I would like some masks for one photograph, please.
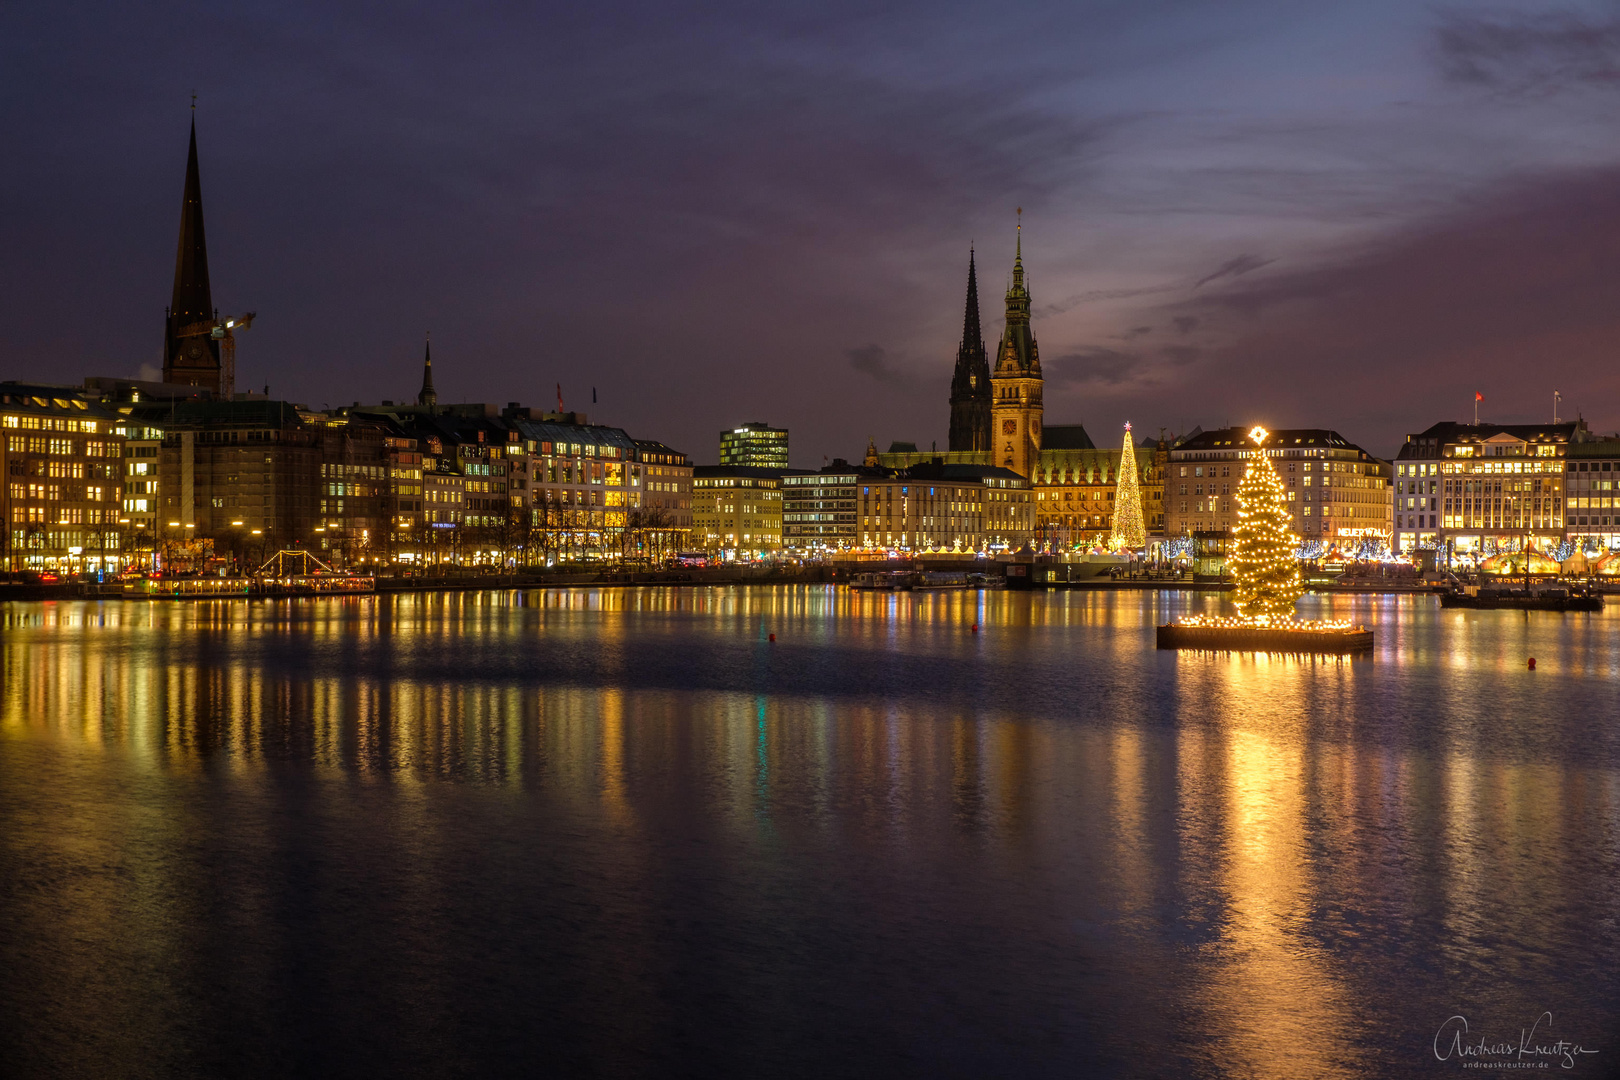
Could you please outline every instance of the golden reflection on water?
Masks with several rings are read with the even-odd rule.
[[[1585,638],[1571,623],[1505,624],[1440,615],[1425,638],[1410,627],[1411,608],[1333,598],[1323,613],[1374,622],[1384,642],[1376,659],[1154,653],[1150,629],[1180,605],[1209,608],[1215,600],[1161,595],[937,593],[893,596],[789,587],[781,589],[560,590],[280,602],[10,605],[0,611],[0,739],[50,738],[64,754],[125,756],[138,767],[184,777],[207,769],[250,780],[282,760],[393,787],[410,904],[443,905],[427,792],[450,780],[563,797],[636,856],[613,864],[611,888],[643,950],[656,949],[659,920],[647,902],[662,812],[711,817],[739,845],[844,837],[894,852],[937,845],[958,860],[987,851],[1049,891],[1051,908],[1090,925],[1075,905],[1103,905],[1112,928],[1146,947],[1207,911],[1208,934],[1166,954],[1197,969],[1184,995],[1233,1074],[1284,1077],[1365,1074],[1326,1032],[1354,1031],[1364,996],[1384,992],[1345,951],[1382,918],[1416,918],[1436,898],[1445,933],[1432,949],[1459,971],[1476,964],[1481,938],[1533,939],[1588,899],[1585,877],[1558,871],[1596,823],[1620,836],[1620,785],[1612,768],[1577,773],[1553,761],[1505,759],[1480,738],[1480,717],[1432,704],[1473,700],[1485,678],[1504,680],[1490,693],[1523,693],[1517,654],[1536,648],[1559,679],[1612,678],[1620,669],[1612,632]],[[807,691],[768,694],[752,686],[843,648],[886,657],[894,670],[973,671],[974,682],[943,698],[928,685],[856,694],[836,680]],[[105,805],[79,831],[106,851],[182,843],[194,823],[183,809],[155,812]],[[684,687],[637,679],[673,652],[726,679]],[[91,941],[117,920],[103,893],[69,913],[69,931]],[[182,890],[144,862],[132,900],[160,907]],[[1427,685],[1432,717],[1369,700]],[[1421,722],[1433,726],[1435,750],[1404,739]],[[593,663],[588,681],[570,680],[568,663]],[[1023,715],[1016,692],[1047,690]],[[1524,722],[1557,733],[1546,709]],[[1183,895],[1185,911],[1166,913],[1167,894]]]
[[[1212,1003],[1226,1016],[1227,1046],[1252,1076],[1273,1073],[1285,1062],[1300,1075],[1319,1077],[1349,1075],[1326,1049],[1333,1044],[1319,1037],[1322,1031],[1341,1031],[1354,1020],[1346,1011],[1346,997],[1331,963],[1300,933],[1311,897],[1306,868],[1302,749],[1265,733],[1240,729],[1229,741],[1226,758],[1229,833],[1224,853],[1224,886],[1230,907],[1223,978],[1211,987]]]

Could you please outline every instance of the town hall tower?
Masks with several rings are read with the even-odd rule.
[[[992,464],[1006,468],[1030,478],[1040,457],[1043,413],[1042,394],[1043,380],[1036,342],[1030,326],[1030,295],[1026,287],[1021,258],[1021,210],[1011,288],[1006,295],[1005,329],[998,347],[991,379],[992,397]]]

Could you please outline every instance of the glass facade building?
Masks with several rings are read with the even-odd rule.
[[[762,422],[750,422],[720,434],[719,465],[786,470],[788,466],[788,429],[776,429]]]

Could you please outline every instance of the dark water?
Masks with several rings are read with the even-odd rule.
[[[0,1065],[7,1075],[1431,1076],[1462,1071],[1433,1050],[1448,1017],[1466,1016],[1469,1042],[1511,1043],[1548,1011],[1530,1045],[1568,1039],[1595,1050],[1558,1075],[1610,1075],[1620,1063],[1620,608],[1600,617],[1442,611],[1428,598],[1338,598],[1302,606],[1376,625],[1375,658],[1314,660],[1156,653],[1151,626],[1199,599],[1169,594],[950,594],[877,598],[817,588],[533,592],[289,602],[18,604],[0,607]]]

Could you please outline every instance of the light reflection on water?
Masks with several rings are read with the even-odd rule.
[[[595,1063],[612,1073],[708,1072],[1278,1076],[1425,1075],[1443,1067],[1429,1049],[1436,1027],[1454,1012],[1505,1038],[1550,1009],[1559,1033],[1618,1056],[1620,760],[1615,729],[1620,617],[1440,611],[1431,598],[1313,597],[1313,611],[1374,626],[1377,654],[1358,659],[1157,653],[1152,625],[1221,598],[1167,593],[948,593],[886,596],[818,588],[516,591],[265,603],[7,604],[0,612],[0,1040],[27,1072],[480,1072]]]

